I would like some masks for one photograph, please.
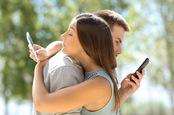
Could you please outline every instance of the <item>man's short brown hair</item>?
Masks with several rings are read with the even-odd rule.
[[[101,10],[94,12],[95,15],[102,18],[103,19],[108,23],[112,31],[113,26],[116,24],[119,26],[123,27],[126,32],[129,32],[130,31],[129,26],[125,19],[119,14],[113,11],[109,10]]]

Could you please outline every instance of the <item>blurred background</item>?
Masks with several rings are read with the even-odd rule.
[[[134,72],[144,60],[147,56],[150,60],[150,62],[145,69],[146,73],[137,92],[127,98],[120,111],[120,115],[174,115],[174,29],[174,0],[107,0],[0,0],[0,115],[30,115],[32,107],[32,96],[31,92],[33,76],[33,71],[36,63],[31,59],[29,57],[28,44],[26,40],[26,32],[29,32],[35,44],[39,44],[45,48],[50,43],[56,40],[61,40],[60,35],[66,31],[71,20],[77,14],[84,12],[92,12],[103,9],[108,9],[113,10],[121,14],[126,19],[130,26],[131,31],[125,34],[123,46],[123,54],[117,57],[118,66],[117,71],[118,77],[120,82],[128,73]]]

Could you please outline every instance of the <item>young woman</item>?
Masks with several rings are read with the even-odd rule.
[[[75,17],[70,24],[68,30],[61,36],[63,39],[63,47],[62,52],[71,56],[79,60],[83,67],[85,71],[85,81],[76,85],[64,88],[57,91],[53,93],[49,93],[46,89],[44,85],[43,80],[42,69],[45,63],[45,61],[38,63],[35,68],[35,73],[33,85],[33,99],[36,110],[47,113],[66,112],[77,108],[82,107],[81,115],[115,115],[116,112],[118,112],[120,100],[118,92],[117,84],[116,83],[116,79],[113,73],[116,66],[113,44],[110,29],[106,22],[102,19],[98,17],[88,13],[84,13]]]

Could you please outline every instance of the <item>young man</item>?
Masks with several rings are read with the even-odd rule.
[[[53,92],[62,88],[65,87],[74,85],[83,81],[83,70],[77,60],[74,59],[64,54],[60,51],[61,47],[61,41],[57,41],[52,43],[45,49],[38,45],[33,46],[37,51],[40,61],[51,58],[50,59],[45,66],[43,75],[44,77],[44,81],[48,91]],[[122,16],[115,12],[108,10],[99,10],[101,11],[94,12],[94,14],[102,18],[108,23],[110,27],[114,45],[115,56],[117,56],[121,54],[122,53],[121,46],[122,45],[124,36],[124,32],[129,32],[129,26],[128,24]],[[129,74],[125,77],[121,83],[121,87],[119,88],[120,100],[120,107],[127,97],[128,96],[132,94],[139,88],[141,80],[145,73],[142,69],[142,74],[138,73],[139,79],[137,79],[131,75],[133,75],[133,73]],[[67,115],[80,115],[80,109],[72,111],[65,113],[58,113],[56,114]],[[38,112],[36,112],[32,114],[41,115],[50,115],[48,114]],[[30,57],[36,61],[34,55],[30,49],[31,52]],[[130,79],[130,76],[136,82],[132,82],[128,79]],[[61,60],[67,60],[62,62],[64,63],[60,63]]]

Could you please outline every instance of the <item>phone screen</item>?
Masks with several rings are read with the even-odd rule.
[[[28,33],[28,37],[31,44],[33,47],[34,44],[29,34]]]
[[[34,44],[29,34],[29,32],[26,33],[27,39],[27,40],[29,44],[30,45],[33,52],[35,56],[37,61],[39,61],[39,59],[33,47]]]

